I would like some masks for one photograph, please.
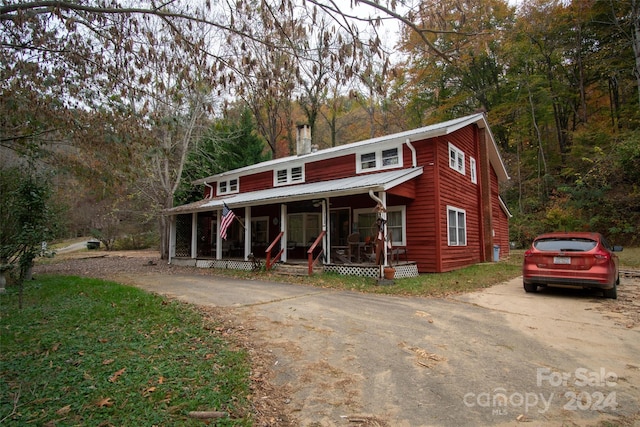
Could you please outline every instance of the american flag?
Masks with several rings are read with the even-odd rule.
[[[226,240],[227,236],[227,230],[233,221],[235,217],[235,215],[231,209],[224,203],[222,212],[222,216],[220,226],[220,236]]]

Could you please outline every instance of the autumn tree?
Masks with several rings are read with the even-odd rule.
[[[175,201],[177,205],[196,201],[202,199],[202,189],[193,187],[191,183],[196,180],[212,175],[254,164],[267,160],[271,157],[262,138],[257,134],[250,109],[240,107],[240,113],[238,117],[229,116],[215,121],[210,126],[195,143],[189,153],[183,172],[182,184],[180,188]]]
[[[469,1],[444,1],[433,4],[425,4],[413,11],[416,26],[427,31],[428,46],[410,26],[405,28],[401,42],[402,50],[408,54],[407,67],[413,98],[409,104],[414,115],[414,126],[437,119],[455,117],[480,109],[490,111],[498,101],[501,91],[504,68],[500,54],[501,45],[512,24],[514,10],[503,0],[493,0],[481,2]]]

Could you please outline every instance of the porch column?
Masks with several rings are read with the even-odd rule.
[[[176,242],[176,215],[170,215],[169,218],[169,234],[168,263],[170,264],[172,260],[175,256]]]
[[[222,239],[220,235],[221,210],[217,210],[216,213],[216,253],[215,258],[219,260],[222,259]]]
[[[193,212],[192,215],[191,239],[191,258],[193,259],[197,258],[197,236],[198,220],[198,216],[197,212]]]
[[[330,198],[323,199],[322,225],[322,230],[326,232],[325,236],[323,240],[323,249],[325,253],[326,264],[331,263],[330,249],[331,247],[331,235],[329,223],[330,221],[330,216],[329,212],[330,204]]]
[[[281,225],[281,229],[284,233],[282,237],[280,242],[281,246],[284,250],[280,259],[284,262],[288,261],[287,260],[287,251],[288,233],[287,228],[288,230],[287,213],[287,204],[281,204],[281,218],[280,223]]]
[[[251,248],[252,244],[251,237],[251,206],[246,206],[245,209],[245,233],[244,256],[244,260],[248,260],[248,254],[251,253]]]

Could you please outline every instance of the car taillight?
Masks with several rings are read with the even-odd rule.
[[[525,250],[524,257],[531,257],[533,254],[531,250],[527,250],[526,252]]]
[[[608,253],[604,252],[599,252],[593,255],[597,263],[604,263],[609,261],[610,257],[610,256]]]

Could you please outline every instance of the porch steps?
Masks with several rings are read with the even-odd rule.
[[[282,263],[278,263],[274,269],[274,274],[285,276],[308,276],[308,266],[305,264],[296,264]],[[323,265],[314,266],[313,271],[314,274],[318,274],[324,271]]]

